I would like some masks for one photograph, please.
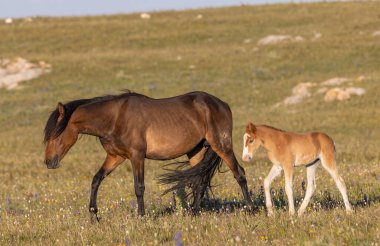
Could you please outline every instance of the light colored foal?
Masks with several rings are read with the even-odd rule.
[[[262,145],[266,150],[270,161],[274,164],[264,182],[264,186],[266,201],[266,205],[269,217],[273,215],[273,208],[270,191],[271,184],[281,173],[284,169],[285,183],[285,191],[287,195],[289,206],[289,213],[294,216],[295,212],[293,193],[293,169],[297,166],[306,166],[307,170],[307,188],[304,199],[298,211],[298,217],[304,213],[309,202],[316,188],[315,176],[317,167],[321,164],[328,172],[334,180],[343,198],[345,206],[347,212],[351,212],[352,208],[348,199],[346,186],[341,176],[339,176],[335,159],[335,148],[333,140],[327,135],[323,133],[316,132],[305,134],[299,134],[290,132],[286,132],[269,126],[262,125],[256,126],[250,122],[246,127],[246,131],[243,138],[244,146],[242,157],[243,161],[251,161],[256,150]]]

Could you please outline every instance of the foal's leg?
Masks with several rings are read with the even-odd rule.
[[[288,166],[284,166],[285,185],[285,191],[287,195],[288,199],[289,209],[289,213],[290,215],[294,215],[295,213],[294,203],[293,192],[293,169],[292,165],[286,165]]]
[[[319,163],[317,163],[313,165],[307,167],[307,183],[308,181],[306,193],[303,201],[298,211],[298,217],[302,216],[310,200],[312,195],[314,192],[316,188],[315,176],[316,170],[319,165]]]
[[[145,214],[144,201],[144,193],[145,189],[144,180],[144,155],[140,154],[134,154],[130,159],[132,163],[134,177],[134,181],[135,193],[137,198],[138,206],[138,215],[140,216],[144,216]]]
[[[271,197],[270,190],[270,186],[274,179],[280,175],[282,170],[282,167],[278,165],[273,165],[267,177],[265,178],[264,183],[264,187],[266,200],[266,204],[268,215],[268,216],[272,216],[273,214],[272,202]]]
[[[338,173],[335,158],[333,153],[329,154],[324,154],[322,155],[321,162],[323,167],[327,170],[334,180],[343,198],[345,206],[347,212],[351,212],[353,211],[348,199],[347,191],[345,183],[343,179]]]
[[[119,156],[112,155],[108,154],[102,166],[93,178],[91,188],[91,195],[90,199],[89,210],[92,216],[91,218],[96,218],[99,222],[99,218],[97,216],[98,209],[97,206],[97,195],[98,189],[103,179],[113,171],[118,165],[122,163],[125,159]]]

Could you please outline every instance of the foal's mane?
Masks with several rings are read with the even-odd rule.
[[[84,105],[112,100],[125,97],[131,95],[141,95],[124,89],[124,93],[116,95],[108,95],[86,99],[82,99],[71,101],[65,104],[64,105],[65,114],[61,121],[57,124],[58,119],[60,115],[58,109],[53,110],[50,115],[44,129],[44,138],[43,143],[46,144],[46,142],[57,137],[64,131],[67,126],[70,119],[73,113],[79,106]]]
[[[260,125],[263,127],[278,131],[282,132],[286,132],[284,130],[277,128],[276,128],[272,126],[266,125]]]

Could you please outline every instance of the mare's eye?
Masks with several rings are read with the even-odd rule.
[[[251,144],[255,141],[251,139],[250,141],[249,139],[249,143],[251,143]]]

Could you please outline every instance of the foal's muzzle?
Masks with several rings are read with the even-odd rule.
[[[55,155],[54,157],[50,159],[46,159],[45,162],[46,165],[48,169],[54,169],[59,167],[59,160],[58,155]]]
[[[250,162],[252,159],[252,157],[250,155],[246,154],[244,154],[242,158],[242,160],[246,162]]]

